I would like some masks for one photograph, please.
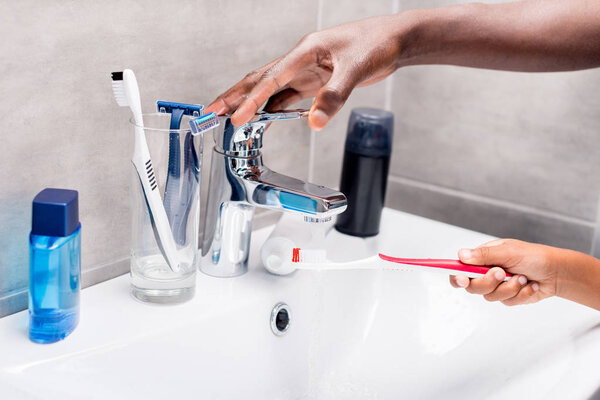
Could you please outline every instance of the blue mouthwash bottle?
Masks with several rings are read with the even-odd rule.
[[[76,328],[79,318],[79,302],[81,267],[81,226],[78,213],[78,192],[73,190],[57,189],[48,188],[40,192],[33,200],[32,213],[32,230],[30,236],[30,265],[29,310],[30,319],[29,336],[32,341],[40,343],[52,343],[63,339]]]

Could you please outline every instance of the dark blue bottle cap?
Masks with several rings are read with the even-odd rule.
[[[34,198],[32,208],[32,234],[37,235],[62,237],[71,235],[77,228],[79,223],[78,202],[78,192],[74,190],[47,188],[42,191]]]
[[[346,151],[366,156],[373,157],[390,156],[392,148],[394,118],[393,113],[383,110],[371,108],[354,108],[351,113],[348,124],[348,128],[345,146]]]

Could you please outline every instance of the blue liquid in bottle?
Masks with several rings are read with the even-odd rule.
[[[30,271],[29,304],[30,325],[29,334],[31,340],[40,343],[52,343],[63,339],[75,329],[79,320],[79,302],[81,267],[81,225],[78,220],[77,191],[58,189],[46,189],[35,197],[33,207],[33,225],[30,237]]]

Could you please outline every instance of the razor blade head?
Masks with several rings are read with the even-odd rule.
[[[195,117],[199,117],[203,114],[204,106],[202,105],[181,103],[173,102],[161,101],[157,101],[157,111],[160,113],[171,113],[175,110],[183,110],[183,114]]]
[[[216,127],[220,124],[218,116],[213,112],[212,112],[197,118],[193,119],[189,121],[189,124],[193,135],[197,135],[205,132]]]

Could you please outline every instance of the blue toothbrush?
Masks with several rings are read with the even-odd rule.
[[[179,131],[183,115],[198,117],[203,114],[204,106],[182,103],[161,101],[157,101],[158,113],[171,113],[169,144],[169,151],[168,172],[165,186],[164,205],[172,232],[178,245],[185,245],[185,221],[190,195],[194,193],[194,189],[199,179],[200,162],[191,142],[192,138],[188,131],[184,143],[184,173],[186,177],[186,182],[181,183],[181,155]]]

